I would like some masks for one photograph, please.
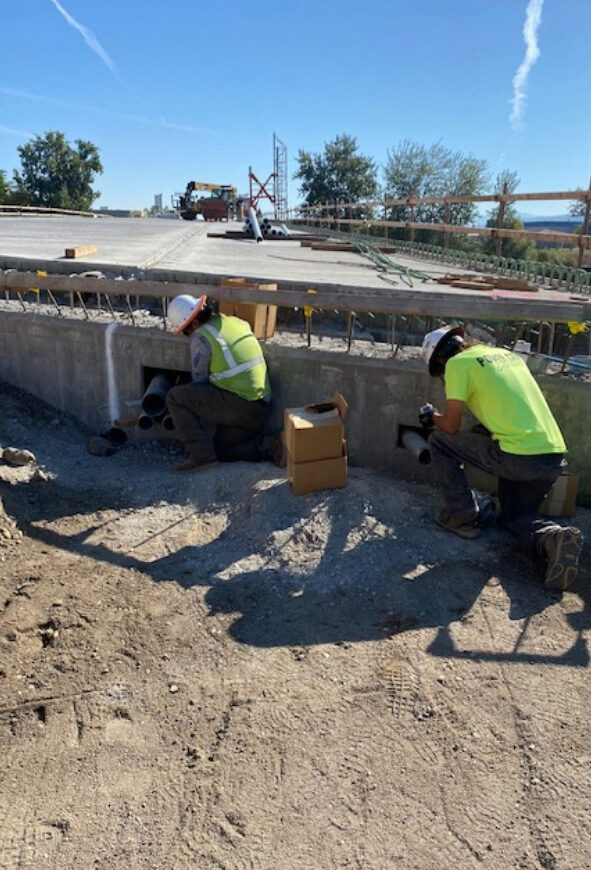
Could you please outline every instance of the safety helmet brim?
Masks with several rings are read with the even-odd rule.
[[[438,342],[433,351],[429,360],[428,366],[429,374],[434,377],[438,376],[440,373],[440,365],[437,361],[445,344],[448,342],[451,337],[456,336],[464,337],[464,329],[460,325],[447,331]]]
[[[206,302],[207,296],[201,296],[198,301],[198,303],[193,311],[186,319],[182,324],[173,330],[173,335],[178,335],[184,332],[184,331],[192,322],[202,310]]]

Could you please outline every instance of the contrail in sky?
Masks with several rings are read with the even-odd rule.
[[[50,0],[53,4],[68,23],[81,34],[86,43],[101,59],[117,79],[118,75],[115,65],[91,31],[86,27],[77,22],[60,4],[57,0]]]
[[[217,131],[207,127],[198,127],[174,122],[170,122],[163,118],[157,119],[131,114],[125,114],[109,112],[102,109],[78,104],[25,91],[0,86],[0,94],[11,97],[53,105],[82,112],[87,112],[109,118],[113,118],[134,123],[157,127],[170,130],[198,134],[217,135]]]
[[[523,33],[526,49],[524,57],[513,79],[513,87],[512,110],[510,116],[510,121],[514,129],[518,129],[521,125],[526,93],[526,83],[531,70],[540,55],[537,39],[537,32],[540,25],[544,0],[529,0],[526,12],[526,17],[523,29]]]
[[[2,125],[0,125],[0,132],[19,137],[28,138],[32,138],[33,134],[28,132],[13,128]]]

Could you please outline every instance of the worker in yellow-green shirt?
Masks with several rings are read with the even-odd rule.
[[[432,408],[421,409],[423,425],[433,427],[429,440],[433,467],[444,501],[434,518],[440,526],[465,538],[475,538],[481,531],[483,517],[477,494],[469,487],[464,469],[465,462],[497,477],[500,508],[499,522],[523,543],[530,555],[544,559],[544,586],[549,589],[567,589],[576,577],[582,542],[581,530],[572,526],[564,527],[538,514],[538,507],[565,465],[566,446],[559,428],[538,385],[521,357],[511,351],[466,340],[462,328],[447,326],[428,333],[423,340],[422,353],[432,377],[444,377],[446,402],[442,413]],[[466,406],[491,436],[459,430]]]

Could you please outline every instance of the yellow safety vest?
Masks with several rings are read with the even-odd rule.
[[[209,379],[215,386],[232,392],[249,401],[260,399],[270,393],[267,369],[260,345],[247,322],[234,316],[216,315],[199,328],[198,332],[207,340],[211,348],[211,355]]]

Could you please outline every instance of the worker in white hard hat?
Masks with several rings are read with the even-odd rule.
[[[431,376],[444,378],[446,402],[442,412],[432,409],[421,422],[433,425],[429,443],[433,466],[444,500],[435,517],[440,526],[465,538],[473,538],[480,533],[481,519],[476,494],[469,487],[464,469],[465,462],[497,477],[500,508],[499,522],[518,538],[530,556],[542,559],[544,567],[544,587],[551,589],[566,589],[576,577],[582,542],[581,531],[574,526],[562,527],[552,520],[538,515],[538,507],[565,465],[566,446],[560,430],[539,387],[521,356],[506,349],[489,346],[465,339],[463,328],[446,326],[428,333],[423,340],[422,352]],[[491,436],[460,430],[466,406]]]
[[[228,461],[272,459],[280,463],[281,445],[280,436],[265,436],[263,432],[271,410],[271,392],[267,369],[261,347],[247,322],[236,317],[218,314],[205,296],[197,297],[183,294],[171,299],[168,310],[168,318],[174,334],[190,336],[191,382],[171,388],[167,395],[167,404],[178,437],[187,447],[187,457],[175,470],[181,472],[195,472],[216,464],[218,460]]]

